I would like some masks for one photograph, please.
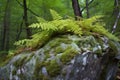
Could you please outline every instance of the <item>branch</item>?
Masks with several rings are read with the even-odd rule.
[[[93,1],[95,0],[91,0],[88,4],[88,7]],[[82,8],[81,12],[83,12],[86,7],[86,6],[83,8]]]
[[[115,22],[112,30],[112,33],[114,33],[117,27],[118,21],[120,17],[120,10],[118,14]]]
[[[31,10],[31,9],[28,8],[26,9],[34,15],[38,17],[40,16]],[[23,7],[24,7],[23,4],[22,4],[17,0],[16,0],[19,5]]]

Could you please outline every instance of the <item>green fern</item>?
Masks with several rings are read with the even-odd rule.
[[[55,11],[51,9],[50,8],[50,12],[52,16],[53,20],[59,20],[63,18]]]
[[[44,31],[40,32],[39,32],[33,35],[32,34],[32,39],[26,39],[20,40],[14,43],[14,45],[21,47],[32,48],[36,48],[40,46],[42,46],[51,38],[52,32]]]
[[[50,10],[51,14],[53,18],[53,20],[51,21],[47,21],[41,18],[38,18],[37,16],[38,22],[39,23],[34,23],[28,27],[32,28],[36,28],[40,30],[40,31],[33,35],[32,38],[33,39],[27,39],[21,40],[17,42],[15,42],[15,45],[25,47],[30,47],[34,48],[43,46],[52,36],[53,35],[56,33],[62,34],[65,33],[69,33],[69,32],[77,35],[80,36],[83,34],[90,33],[89,35],[91,35],[93,33],[97,33],[101,35],[107,36],[109,38],[114,40],[119,41],[119,39],[110,33],[103,27],[105,25],[101,25],[100,21],[99,20],[101,19],[98,19],[102,17],[100,16],[96,16],[88,19],[84,19],[80,21],[76,21],[72,19],[62,19],[62,18],[58,13],[53,10]]]
[[[86,31],[90,32],[94,32],[104,36],[106,36],[110,39],[114,40],[119,41],[119,39],[110,33],[107,31],[109,30],[107,30],[102,26],[106,25],[102,23],[102,25],[99,20],[98,22],[99,18],[103,17],[101,16],[94,16],[94,17],[87,19],[84,20],[79,22],[79,24],[83,30],[84,29]]]

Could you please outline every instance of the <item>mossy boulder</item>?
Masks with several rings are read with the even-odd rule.
[[[117,68],[117,65],[119,57],[120,47],[119,43],[116,42],[108,39],[109,38],[98,36],[100,37],[92,36],[82,36],[80,37],[76,35],[71,35],[67,34],[69,35],[63,35],[56,37],[52,39],[48,42],[41,48],[35,51],[27,52],[23,52],[15,56],[5,65],[0,67],[0,80],[112,80],[114,79]]]

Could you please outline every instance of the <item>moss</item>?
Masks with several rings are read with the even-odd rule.
[[[17,73],[15,69],[12,71],[12,75],[16,75],[16,73]]]
[[[96,41],[98,42],[102,49],[104,48],[103,44],[104,44],[103,40],[101,38],[97,38]]]
[[[55,61],[57,60],[52,60],[46,63],[47,64],[46,67],[47,70],[49,75],[52,77],[54,77],[59,74],[60,74],[61,68],[61,66]]]
[[[46,57],[45,55],[44,61],[49,58],[50,58],[50,57],[49,53],[45,53]]]
[[[117,54],[119,50],[118,49],[117,43],[113,41],[109,40],[111,41],[108,42],[111,49],[112,49],[113,53]]]
[[[59,39],[56,38],[56,40],[55,38],[53,42],[52,40],[49,44],[51,48],[55,47],[59,45],[60,45]]]
[[[15,67],[19,67],[23,65],[24,64],[27,57],[28,56],[22,56],[22,57],[13,63]]]
[[[43,66],[43,62],[39,62],[37,58],[34,71],[33,75],[34,73],[34,78],[38,78],[36,79],[42,78],[40,77],[41,75],[39,73],[41,69]]]
[[[4,56],[6,57],[2,56],[2,59],[0,56],[1,61],[0,59],[0,67],[4,66],[5,65],[12,59],[12,56],[8,57]]]
[[[64,53],[62,53],[62,57],[61,55],[60,60],[61,60],[63,64],[65,64],[71,60],[73,58],[74,58],[75,55],[79,53],[74,49],[72,47],[68,47]]]
[[[33,79],[40,80],[51,80],[46,76],[45,76],[41,73],[36,77]]]
[[[60,53],[64,52],[64,49],[60,46],[59,46],[55,48],[55,55],[59,54]]]
[[[65,42],[63,43],[70,44],[72,41],[70,39],[66,38],[53,38],[55,39],[48,44],[52,47],[50,48],[52,48],[56,47],[62,43]]]
[[[30,59],[31,61],[31,59],[34,55],[34,53],[30,54],[30,55],[28,58],[27,56],[24,62],[25,63],[29,61]]]

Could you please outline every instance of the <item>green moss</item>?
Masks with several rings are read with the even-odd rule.
[[[55,55],[59,54],[60,53],[64,52],[64,49],[60,46],[59,46],[55,48]]]
[[[23,65],[24,64],[26,59],[27,59],[27,56],[22,56],[22,57],[13,63],[15,67],[19,67]]]
[[[97,38],[96,41],[98,42],[102,49],[103,51],[104,46],[103,45],[104,43],[102,39],[101,38]]]
[[[61,55],[60,60],[61,60],[63,64],[65,64],[71,60],[73,58],[74,58],[75,55],[79,53],[74,49],[72,47],[68,47],[64,53],[62,53],[62,57]]]
[[[119,50],[118,49],[117,43],[115,42],[110,40],[109,43],[110,48],[112,49],[113,53],[117,54]]]
[[[60,45],[59,39],[56,38],[56,40],[55,38],[53,42],[52,40],[49,44],[51,48],[55,47],[59,45]]]
[[[44,61],[49,58],[50,58],[50,57],[49,53],[45,53],[45,56]]]
[[[12,75],[16,75],[16,73],[17,73],[15,69],[12,71]]]
[[[31,53],[33,54],[29,54],[31,55],[25,59],[24,63],[28,62],[30,59],[31,61],[31,59],[34,55],[34,53]]]
[[[47,61],[46,65],[47,63],[46,68],[48,72],[51,77],[55,77],[56,75],[60,74],[61,68],[61,66],[55,61],[57,60],[52,60],[48,62]]]
[[[40,80],[50,80],[49,77],[44,75],[40,72],[39,76],[38,76],[33,79]]]
[[[8,57],[4,56],[2,56],[2,59],[0,56],[1,61],[0,59],[0,67],[4,66],[5,65],[12,59],[12,56]]]
[[[39,62],[37,58],[34,71],[34,78],[37,79],[42,78],[40,77],[41,75],[39,73],[41,69],[43,66],[43,62]]]
[[[49,43],[50,47],[53,48],[58,46],[62,43],[65,42],[63,43],[70,44],[72,41],[70,39],[66,38],[54,38],[54,40]],[[66,37],[67,37],[67,36],[66,35]]]

